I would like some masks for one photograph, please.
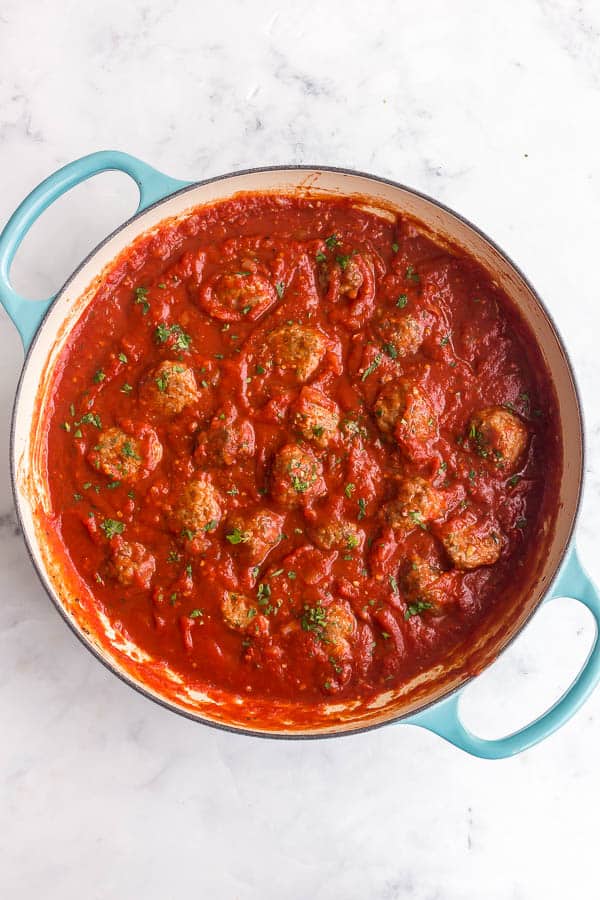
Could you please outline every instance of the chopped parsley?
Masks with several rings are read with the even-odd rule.
[[[269,603],[269,599],[271,596],[271,587],[267,584],[263,582],[258,584],[257,593],[257,600],[260,606],[267,606]]]
[[[250,533],[241,531],[237,526],[232,532],[226,535],[226,539],[230,544],[235,545],[242,543],[247,543],[250,539]]]
[[[93,380],[96,384],[100,383],[107,377],[102,369],[98,369],[94,375]]]
[[[101,524],[100,526],[107,538],[110,539],[123,533],[125,529],[125,525],[123,522],[110,518],[106,518]]]
[[[121,390],[122,393],[129,394],[133,391],[133,386],[127,383],[124,383],[120,390]]]
[[[345,487],[344,492],[346,496],[350,499],[355,489],[355,484],[353,483],[348,483]]]
[[[315,258],[317,262],[322,263],[327,261],[326,255],[321,251],[317,253]]]
[[[393,343],[385,343],[382,348],[386,355],[395,361],[398,357],[398,351]]]
[[[329,250],[333,250],[339,243],[339,239],[336,234],[332,234],[332,235],[325,239],[325,244]]]
[[[102,425],[100,417],[96,414],[91,413],[87,413],[82,416],[80,420],[75,422],[75,426],[79,426],[83,424],[93,424],[96,428],[101,429]]]
[[[191,338],[189,334],[185,333],[180,325],[176,323],[170,326],[163,322],[156,327],[154,335],[156,340],[159,344],[163,344],[170,340],[173,348],[182,352],[189,350],[191,343]]]
[[[383,357],[381,353],[379,353],[365,370],[361,377],[361,381],[365,381],[377,368],[380,364]]]
[[[118,354],[118,358],[122,363],[127,364],[128,363],[128,359],[125,353],[121,352]]]
[[[417,615],[421,615],[425,611],[432,608],[432,605],[429,601],[418,600],[413,603],[407,606],[406,613],[405,611],[404,618],[405,620],[409,620],[412,616]]]
[[[135,451],[130,441],[126,441],[123,445],[121,449],[121,455],[124,457],[137,460],[140,460],[141,458]]]
[[[399,245],[397,242],[393,242],[391,246],[392,246],[392,249],[393,253],[397,253],[399,249]]]
[[[396,306],[400,308],[405,308],[408,302],[408,296],[405,294],[400,294],[396,302]]]
[[[301,618],[301,626],[304,631],[311,632],[321,641],[326,641],[325,632],[327,621],[327,612],[325,607],[318,605],[311,607],[305,603],[304,612]]]
[[[298,493],[303,493],[307,491],[310,485],[309,483],[298,476],[299,475],[291,474],[291,483],[294,490]]]
[[[347,254],[343,255],[336,255],[336,261],[340,267],[342,271],[345,271],[350,261],[352,254]]]
[[[275,286],[277,294],[280,299],[282,298],[285,290],[285,285],[283,281],[278,281]]]
[[[218,521],[213,519],[208,522],[203,526],[202,530],[205,532],[209,532],[215,530],[218,526]]]
[[[147,298],[148,292],[148,288],[143,287],[139,287],[135,288],[134,292],[135,296],[135,305],[142,305],[142,314],[145,315],[147,314],[150,308],[150,304]]]
[[[203,610],[199,608],[194,608],[189,614],[189,618],[197,618],[203,616]]]
[[[409,511],[408,515],[410,519],[413,523],[422,529],[427,531],[427,524],[423,521],[421,513],[417,511]]]
[[[158,389],[161,393],[165,393],[167,389],[169,381],[169,372],[165,371],[155,379]]]
[[[420,277],[418,273],[417,273],[412,265],[409,265],[406,270],[405,275],[406,280],[412,282],[416,284],[420,282]]]
[[[358,515],[358,521],[362,520],[366,515],[366,502],[364,498],[359,498],[358,501],[359,510]]]

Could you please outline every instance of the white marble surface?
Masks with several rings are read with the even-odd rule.
[[[4,0],[0,9],[0,221],[51,170],[84,153],[110,146],[130,151],[176,177],[194,179],[252,165],[294,162],[348,165],[392,177],[438,197],[483,227],[518,261],[541,291],[571,349],[588,417],[588,485],[578,533],[583,558],[599,580],[600,480],[600,314],[597,266],[600,229],[600,5],[594,0],[455,1],[310,3],[149,0],[142,3]],[[600,690],[560,733],[516,759],[495,763],[478,762],[416,727],[391,727],[362,736],[320,743],[267,742],[220,733],[175,717],[135,694],[102,668],[69,633],[43,593],[17,534],[6,463],[11,403],[22,356],[14,330],[1,316],[0,405],[3,463],[0,476],[0,897],[5,898],[164,900],[182,896],[260,900],[267,898],[466,900],[594,898],[600,810]],[[591,638],[590,622],[578,605],[562,601],[539,617],[508,655],[472,689],[464,705],[470,721],[487,737],[522,723],[558,693],[581,662]],[[14,265],[14,283],[32,296],[50,294],[91,245],[133,209],[135,191],[123,176],[107,175],[73,193],[42,219]]]

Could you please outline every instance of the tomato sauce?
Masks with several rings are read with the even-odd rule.
[[[54,518],[64,554],[116,628],[192,683],[216,686],[248,696],[320,703],[327,699],[364,697],[400,683],[444,658],[490,616],[497,616],[520,588],[553,497],[551,473],[560,465],[555,397],[533,339],[511,303],[479,265],[457,249],[436,242],[411,218],[365,210],[353,200],[244,195],[195,212],[137,241],[113,265],[68,339],[54,377],[46,449]]]

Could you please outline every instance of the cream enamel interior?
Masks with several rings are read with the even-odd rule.
[[[250,715],[242,698],[225,697],[218,691],[189,690],[174,673],[166,673],[165,683],[158,685],[158,676],[165,677],[163,669],[113,631],[108,620],[86,618],[78,601],[63,588],[65,578],[53,555],[50,537],[44,529],[38,512],[51,510],[40,452],[41,414],[54,365],[72,325],[91,298],[102,272],[132,241],[166,219],[185,214],[189,209],[246,191],[295,192],[369,197],[369,206],[397,209],[422,221],[428,230],[458,245],[477,258],[517,305],[536,337],[548,369],[552,373],[559,404],[564,461],[559,500],[559,514],[540,569],[507,620],[496,622],[472,651],[472,669],[479,671],[495,658],[537,606],[555,574],[571,532],[580,490],[583,450],[580,411],[570,367],[554,327],[523,277],[494,246],[464,221],[432,201],[405,189],[362,175],[329,171],[288,169],[242,173],[192,187],[162,201],[123,227],[94,252],[60,293],[36,337],[24,369],[14,419],[13,456],[17,501],[28,546],[46,587],[65,616],[84,642],[109,666],[136,687],[173,708],[202,720],[267,734],[319,734],[348,732],[398,718],[434,701],[466,681],[464,657],[445,667],[437,666],[397,692],[386,692],[370,703],[325,704],[313,712],[308,726],[299,710],[279,703]]]

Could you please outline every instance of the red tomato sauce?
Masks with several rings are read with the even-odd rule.
[[[520,586],[552,497],[551,473],[560,465],[554,393],[532,337],[507,298],[475,261],[430,239],[416,221],[367,212],[351,201],[247,195],[205,208],[138,241],[111,268],[69,339],[56,372],[46,440],[51,496],[63,552],[116,628],[189,680],[257,697],[319,703],[329,698],[364,697],[400,683],[445,657],[490,616],[498,616]]]

